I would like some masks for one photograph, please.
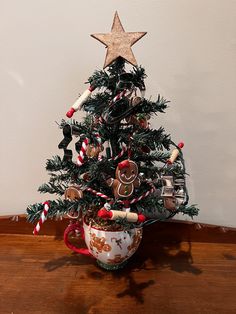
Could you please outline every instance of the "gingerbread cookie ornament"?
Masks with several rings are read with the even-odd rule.
[[[100,152],[102,152],[104,148],[103,147],[102,145],[97,146],[93,144],[91,144],[87,146],[86,152],[87,156],[91,158],[95,157],[97,158]]]
[[[68,200],[77,200],[83,198],[83,192],[80,187],[75,185],[76,186],[69,186],[65,191],[65,199]]]
[[[126,118],[126,122],[130,124],[132,124],[140,127],[144,129],[148,129],[149,128],[149,124],[148,120],[150,120],[150,115],[143,114],[140,114],[136,115],[130,115],[130,116]]]
[[[115,198],[127,198],[131,196],[133,194],[134,188],[138,188],[140,185],[140,180],[138,177],[138,168],[137,164],[133,161],[129,160],[124,160],[118,164],[116,171],[116,179],[110,178],[107,181],[108,186],[112,187],[113,189],[113,193]]]

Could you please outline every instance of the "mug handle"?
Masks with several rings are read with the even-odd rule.
[[[77,223],[70,225],[65,229],[64,234],[64,241],[67,247],[73,251],[80,254],[92,257],[92,255],[87,248],[79,248],[73,245],[69,240],[69,234],[72,232],[79,231],[82,239],[84,240],[85,238],[84,232],[84,228]]]

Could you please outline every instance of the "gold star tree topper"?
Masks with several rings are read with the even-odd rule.
[[[145,32],[125,32],[117,12],[115,14],[112,25],[111,32],[106,34],[102,33],[94,34],[90,35],[94,38],[98,40],[106,46],[107,50],[104,67],[105,68],[108,66],[119,57],[123,58],[130,63],[135,66],[137,66],[137,62],[131,48],[132,44],[133,45],[147,33]]]

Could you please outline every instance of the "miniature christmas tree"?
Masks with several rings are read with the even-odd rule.
[[[63,139],[59,144],[62,154],[47,160],[46,168],[50,176],[49,182],[39,186],[39,192],[59,195],[58,200],[30,205],[27,210],[28,220],[32,222],[39,220],[38,226],[34,233],[38,233],[41,225],[46,218],[61,217],[68,215],[79,219],[84,218],[108,230],[114,230],[133,225],[143,226],[157,220],[163,220],[172,217],[177,213],[187,214],[192,217],[198,213],[198,209],[194,206],[187,206],[188,200],[188,195],[185,182],[186,173],[182,150],[183,143],[175,144],[162,127],[156,129],[152,129],[148,119],[166,111],[168,101],[159,95],[156,101],[152,101],[145,98],[145,80],[146,76],[144,68],[138,65],[130,47],[146,34],[145,32],[125,32],[116,12],[114,19],[111,32],[107,34],[93,34],[92,36],[106,46],[107,53],[103,70],[96,70],[87,82],[89,86],[67,113],[68,120],[62,120],[59,126],[63,133]],[[75,112],[83,109],[87,114],[82,122],[74,120]],[[75,151],[68,149],[68,145],[76,137]],[[127,71],[127,63],[133,65],[132,69]]]

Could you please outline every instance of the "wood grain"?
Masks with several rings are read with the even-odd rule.
[[[0,234],[0,313],[66,313],[88,313],[92,314],[121,313],[165,313],[236,313],[236,245],[227,243],[208,243],[180,241],[178,237],[167,240],[150,229],[145,230],[144,238],[138,251],[125,269],[114,272],[104,271],[97,266],[95,261],[89,258],[71,253],[65,246],[62,240],[51,236],[40,236],[4,234]]]
[[[183,241],[221,243],[236,243],[236,228],[223,228],[219,226],[204,224],[200,224],[201,228],[199,230],[199,224],[184,221],[171,220],[164,222],[159,222],[149,226],[145,227],[145,231],[152,237],[157,237],[162,239],[162,241],[171,241],[176,238],[179,241]],[[31,235],[33,231],[34,225],[26,221],[26,216],[22,215],[18,217],[18,221],[13,221],[11,216],[0,217],[0,234],[27,234]],[[71,219],[65,219],[56,221],[48,219],[43,225],[40,231],[39,235],[53,235],[57,238],[61,238],[66,227],[67,227]]]

